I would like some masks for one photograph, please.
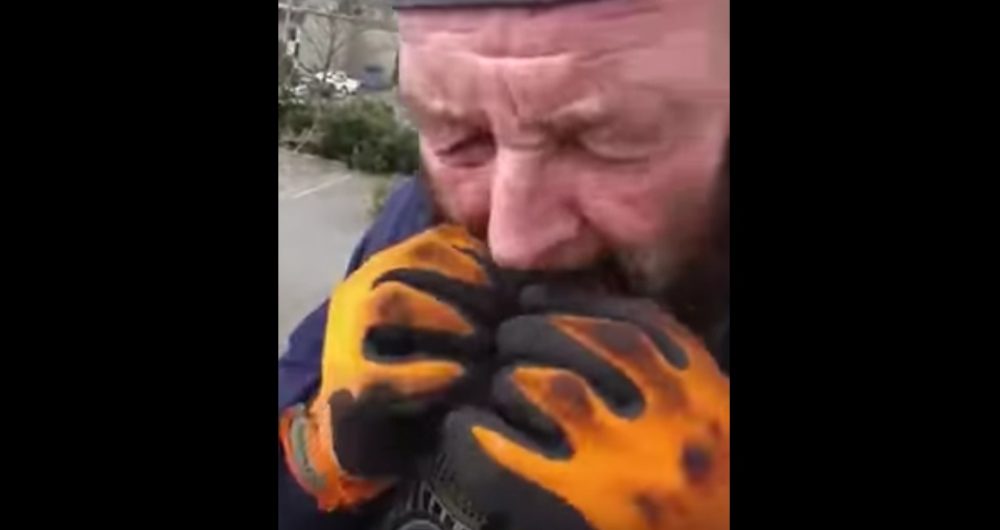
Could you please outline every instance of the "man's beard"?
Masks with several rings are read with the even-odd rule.
[[[628,249],[612,249],[598,260],[587,267],[572,271],[542,271],[532,274],[536,280],[557,282],[608,295],[647,298],[654,300],[701,336],[706,337],[713,334],[713,328],[728,315],[729,295],[729,170],[727,162],[722,169],[716,191],[705,207],[707,217],[703,222],[703,230],[695,234],[689,234],[684,242],[663,242],[642,248]],[[424,173],[419,175],[432,199],[435,222],[448,220],[439,203],[438,192]],[[477,236],[485,238],[485,227],[469,227]]]
[[[617,276],[617,290],[619,294],[653,299],[702,336],[711,334],[711,329],[728,314],[730,259],[728,177],[721,182],[717,197],[713,199],[705,231],[686,245],[661,244],[641,249],[613,251],[612,258],[602,266],[611,270],[605,273]],[[680,254],[677,249],[683,249],[686,254]]]
[[[665,245],[632,251],[620,250],[613,253],[613,258],[611,265],[620,277],[621,288],[626,294],[659,299],[667,292],[670,287],[676,284],[686,268]]]

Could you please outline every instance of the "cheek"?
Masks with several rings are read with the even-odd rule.
[[[457,169],[443,164],[421,145],[422,156],[427,175],[439,205],[449,219],[465,225],[474,231],[484,229],[489,217],[490,195],[490,171],[488,167],[473,169]]]
[[[620,248],[647,247],[663,241],[683,239],[700,231],[707,220],[708,208],[717,183],[718,155],[705,156],[697,151],[690,151],[685,154],[656,158],[637,168],[607,171],[582,171],[586,183],[579,200],[581,210],[590,223],[612,246]]]

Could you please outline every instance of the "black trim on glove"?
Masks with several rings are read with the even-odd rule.
[[[536,443],[508,425],[494,414],[469,407],[463,407],[447,415],[444,425],[445,449],[450,459],[461,464],[453,466],[455,483],[461,487],[465,496],[488,520],[483,530],[593,530],[578,512],[553,493],[532,484],[493,461],[480,449],[472,434],[472,426],[481,425],[500,432],[528,448],[538,448],[540,452],[545,452]]]
[[[584,377],[611,410],[620,416],[631,418],[641,413],[643,406],[642,394],[632,381],[617,369],[554,327],[545,315],[526,315],[513,318],[501,324],[497,332],[497,363],[504,366],[525,364],[556,367],[570,370]]]
[[[651,340],[667,361],[680,370],[687,368],[689,361],[685,352],[672,341],[663,330],[662,322],[655,320],[662,312],[653,300],[610,296],[595,296],[568,288],[535,284],[523,289],[520,296],[520,304],[524,311],[530,313],[567,313],[583,316],[589,316],[624,322],[637,326]]]

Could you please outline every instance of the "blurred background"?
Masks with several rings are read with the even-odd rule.
[[[279,307],[279,356],[283,351],[287,336],[298,322],[326,298],[334,285],[340,280],[353,248],[400,176],[413,174],[418,164],[417,137],[396,97],[398,38],[394,13],[385,0],[294,0],[278,3]]]

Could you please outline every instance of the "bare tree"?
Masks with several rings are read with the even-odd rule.
[[[365,16],[363,8],[364,0],[341,0],[335,8],[331,6],[324,9],[302,6],[293,9],[298,17],[299,39],[307,56],[313,58],[321,58],[317,61],[296,61],[298,71],[306,77],[310,87],[307,99],[307,104],[311,118],[311,125],[307,132],[300,137],[294,149],[298,152],[315,137],[320,125],[321,118],[331,102],[331,92],[325,81],[325,77],[335,66],[335,62],[353,37],[353,31],[358,27],[377,28],[392,31],[396,30],[394,20],[383,20]],[[286,16],[286,24],[293,18]]]
[[[323,21],[319,24],[309,25],[315,31],[302,31],[301,36],[313,52],[313,56],[317,56],[322,58],[320,65],[303,64],[299,67],[309,78],[312,88],[309,92],[308,104],[311,117],[311,126],[295,147],[297,153],[315,137],[320,125],[321,118],[327,108],[329,88],[326,84],[326,76],[333,68],[335,60],[347,41],[349,36],[345,35],[346,31],[342,31],[343,24],[339,24],[340,18],[337,11],[329,9],[325,12],[317,11],[311,11],[306,14]],[[317,74],[319,78],[317,83]]]

